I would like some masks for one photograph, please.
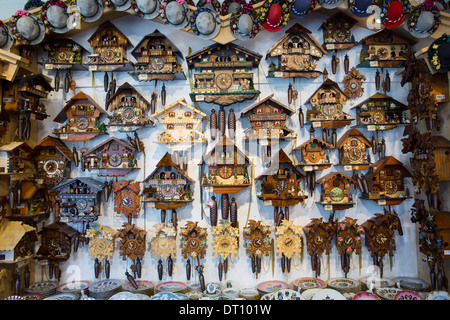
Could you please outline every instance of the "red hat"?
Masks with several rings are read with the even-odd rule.
[[[283,20],[283,11],[281,6],[277,3],[273,3],[270,7],[269,11],[268,12],[266,21],[262,23],[262,25],[267,31],[272,32],[276,32],[280,30],[284,27],[281,24]]]
[[[387,8],[383,8],[386,9],[381,11],[385,14],[382,17],[382,23],[385,27],[390,28],[394,28],[400,26],[405,21],[407,17],[407,13],[410,11],[410,7],[404,6],[404,1],[396,0],[392,0],[384,4],[388,4]]]

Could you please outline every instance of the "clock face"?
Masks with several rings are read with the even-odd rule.
[[[385,184],[385,190],[387,194],[391,195],[396,193],[398,188],[397,185],[398,184],[394,181],[386,181]]]
[[[333,38],[338,42],[344,42],[346,38],[346,35],[344,31],[340,30],[336,30],[333,34]]]
[[[151,60],[151,67],[152,69],[157,71],[161,70],[164,66],[164,60],[161,58],[160,57],[156,57]]]
[[[231,177],[233,173],[233,169],[232,168],[227,166],[222,166],[224,167],[219,168],[218,172],[220,177],[224,179],[227,179]]]
[[[320,159],[319,154],[316,152],[312,152],[308,154],[308,158],[309,162],[313,163],[317,163]]]
[[[263,124],[263,128],[266,132],[270,133],[274,128],[274,124],[271,122],[266,122]]]
[[[375,237],[375,239],[378,244],[383,245],[388,241],[388,237],[383,233],[377,233]]]
[[[378,49],[377,53],[380,58],[383,59],[387,58],[389,54],[388,50],[385,48],[381,48],[379,49]]]
[[[216,84],[219,89],[223,90],[227,90],[232,84],[232,78],[229,74],[225,73],[221,73],[217,75],[216,80]]]
[[[330,197],[332,201],[337,202],[341,201],[343,199],[344,195],[343,190],[339,188],[335,187],[337,188],[333,188],[330,192]]]
[[[102,239],[96,239],[94,243],[97,252],[103,252],[107,251],[108,245],[107,241]]]
[[[108,159],[108,163],[113,167],[118,167],[122,162],[122,157],[118,154],[111,154]]]
[[[288,185],[287,181],[285,180],[279,180],[277,183],[277,189],[280,191],[285,191],[287,189]]]
[[[83,116],[84,117],[78,117],[77,120],[76,125],[78,129],[82,130],[86,130],[88,128],[89,124],[89,119],[87,117]]]
[[[323,237],[319,235],[317,235],[314,239],[314,243],[319,245],[323,243],[324,241]]]
[[[362,157],[362,152],[360,148],[356,147],[351,147],[348,151],[348,156],[350,160],[351,161],[355,162],[359,161]]]
[[[54,160],[47,160],[44,165],[43,167],[45,171],[48,175],[53,175],[57,172],[58,168],[58,165],[56,161]]]
[[[335,114],[337,109],[335,105],[325,105],[323,108],[323,113],[328,116],[333,116]]]
[[[127,196],[123,198],[121,202],[122,202],[122,205],[126,207],[130,207],[132,205],[133,201],[131,198],[132,197]]]
[[[131,120],[134,116],[134,109],[131,107],[126,107],[123,112],[122,114],[125,119],[127,120]]]
[[[195,238],[193,238],[189,240],[188,243],[189,247],[193,249],[197,249],[195,248],[199,247],[199,240]]]
[[[301,57],[297,55],[291,55],[293,56],[288,56],[288,64],[289,68],[296,70],[301,70],[305,68],[306,66]]]
[[[130,251],[133,251],[139,247],[139,245],[137,241],[133,239],[129,239],[128,242],[127,246]]]
[[[57,55],[57,60],[60,61],[69,61],[70,56],[68,52],[64,51],[59,51]]]
[[[58,240],[54,239],[50,239],[48,243],[48,248],[50,255],[54,256],[60,253],[61,249],[60,245],[58,241]]]
[[[116,55],[114,50],[112,49],[106,49],[103,53],[103,57],[106,62],[113,62],[113,60],[115,60]]]
[[[354,240],[352,236],[349,235],[344,238],[344,243],[349,246],[350,245],[354,242]]]
[[[372,117],[375,122],[378,123],[383,123],[384,121],[384,113],[377,111],[379,112],[375,112]]]
[[[168,248],[169,244],[169,242],[167,238],[159,238],[158,244],[160,249],[162,250],[166,250]]]
[[[293,246],[294,246],[295,242],[295,241],[292,237],[288,236],[286,236],[283,243],[285,248],[289,248]]]
[[[76,201],[76,205],[77,209],[81,211],[86,209],[88,204],[88,202],[84,199],[79,199]]]
[[[258,248],[262,246],[264,242],[262,238],[260,237],[254,237],[252,240],[252,245],[256,248]]]
[[[172,185],[165,185],[161,187],[161,193],[166,197],[172,197],[175,193],[176,191],[174,186]]]

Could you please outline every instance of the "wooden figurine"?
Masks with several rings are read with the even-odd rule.
[[[167,274],[172,278],[173,272],[173,260],[176,255],[176,228],[173,226],[169,226],[162,223],[154,223],[152,230],[148,233],[151,240],[149,243],[155,260],[158,260],[158,266],[162,266],[158,268],[158,277],[160,281],[163,279],[163,273],[165,269]],[[162,265],[162,261],[166,261],[166,269]]]
[[[29,225],[21,221],[13,221],[6,219],[2,219],[0,222],[0,261],[3,263],[10,263],[19,262],[27,259],[33,257],[35,252],[34,247],[34,243],[38,240],[37,235],[36,228]]]
[[[36,254],[35,259],[40,260],[48,260],[49,274],[49,279],[55,278],[58,282],[61,277],[61,271],[59,267],[59,264],[69,259],[72,251],[72,242],[73,238],[79,235],[78,231],[64,222],[56,222],[45,226],[37,233],[41,234],[41,245]]]
[[[139,81],[144,81],[161,80],[165,81],[176,80],[183,80],[187,78],[183,72],[180,62],[177,59],[183,59],[183,55],[179,49],[163,34],[156,29],[153,33],[146,35],[135,47],[131,53],[137,61],[134,65],[134,72],[130,72],[131,75]]]
[[[312,35],[311,31],[299,24],[295,24],[285,32],[285,35],[270,48],[266,54],[266,59],[277,57],[278,59],[278,66],[272,63],[269,69],[269,76],[285,78],[298,77],[303,77],[308,79],[312,78],[316,78],[320,76],[321,72],[316,69],[317,61],[321,59],[327,52],[317,41]]]
[[[115,211],[118,215],[122,214],[128,218],[128,224],[131,224],[133,218],[137,218],[140,208],[140,183],[133,180],[122,180],[113,182],[114,202]]]
[[[109,118],[109,123],[106,125],[109,126],[111,131],[117,130],[123,132],[130,132],[135,131],[148,125],[153,125],[153,121],[148,117],[151,110],[151,103],[144,98],[136,89],[127,82],[120,86],[110,98],[106,102],[106,110],[110,109],[114,113]]]
[[[336,245],[339,252],[341,263],[341,268],[344,273],[346,279],[347,275],[350,270],[350,260],[353,254],[358,255],[360,260],[360,269],[361,267],[361,258],[362,242],[361,237],[364,233],[363,227],[357,224],[357,220],[346,216],[344,220],[337,223],[336,240]]]
[[[292,258],[299,258],[303,253],[303,241],[302,234],[303,232],[301,227],[294,225],[292,221],[283,220],[280,225],[276,227],[277,245],[277,249],[278,255],[281,260],[282,273],[289,274],[291,270]]]
[[[172,150],[182,151],[187,149],[196,143],[202,143],[206,142],[202,128],[202,122],[207,117],[206,114],[188,104],[184,98],[182,98],[150,115],[152,119],[158,119],[164,129],[158,133],[156,142],[159,143],[164,144]]]
[[[110,262],[114,253],[115,247],[115,241],[118,231],[115,229],[104,225],[100,225],[96,223],[92,223],[86,231],[86,236],[89,240],[89,255],[94,262],[94,274],[96,279],[99,279],[101,274],[104,273],[106,279],[109,279],[110,273]]]
[[[357,44],[353,35],[351,31],[352,28],[358,21],[354,19],[343,12],[339,12],[334,14],[323,21],[320,27],[323,31],[323,36],[324,42],[323,47],[327,50],[348,50]]]
[[[217,104],[221,106],[228,106],[232,104],[255,98],[259,95],[259,91],[255,89],[254,85],[252,69],[258,67],[261,60],[262,56],[243,47],[230,43],[224,45],[216,43],[187,56],[186,60],[189,68],[197,71],[194,75],[194,86],[190,95],[192,102],[201,101]]]
[[[53,134],[57,135],[61,140],[68,141],[88,141],[100,134],[106,134],[106,126],[100,122],[100,117],[107,114],[107,112],[95,102],[93,98],[83,92],[79,92],[69,100],[54,119],[53,121],[64,124],[59,128],[54,130]]]
[[[234,198],[231,199],[231,203],[225,199],[229,193],[236,194],[250,185],[250,177],[247,171],[247,167],[249,163],[248,157],[238,149],[236,145],[227,137],[223,136],[217,143],[213,149],[203,157],[200,165],[205,164],[208,166],[208,174],[203,173],[202,176],[201,186],[207,188],[215,194],[222,194],[222,198],[229,206],[222,207],[228,212],[222,212],[222,217],[227,220],[229,211],[231,220],[233,228],[237,226],[237,205]],[[217,222],[212,219],[212,227]],[[211,207],[212,213],[215,207]]]
[[[137,160],[135,156],[136,148],[126,142],[115,137],[112,137],[87,151],[82,153],[81,160],[83,170],[98,170],[98,176],[112,176],[119,177],[124,176],[134,170],[138,169],[137,164]]]
[[[301,186],[301,182],[304,177],[304,174],[294,166],[291,160],[281,148],[273,163],[255,179],[261,181],[261,195],[257,196],[266,203],[267,200],[274,208],[274,222],[277,227],[282,220],[289,220],[289,207],[297,204],[308,197],[302,190]],[[284,207],[284,214],[282,211]]]
[[[331,210],[344,210],[353,207],[354,203],[353,198],[350,192],[352,185],[356,184],[356,181],[342,173],[338,172],[331,172],[322,177],[315,182],[321,185],[321,192],[319,204],[324,205],[325,208]]]
[[[133,224],[123,223],[123,228],[118,230],[117,236],[121,238],[119,246],[120,251],[123,261],[130,259],[132,263],[130,268],[133,273],[134,278],[140,278],[142,273],[142,261],[144,257],[146,249],[146,231],[140,228]]]
[[[58,184],[64,179],[70,178],[71,168],[71,163],[74,162],[74,157],[72,153],[62,140],[51,136],[47,136],[38,143],[34,148],[35,154],[33,158],[37,167],[37,173],[36,178],[44,184],[50,186]]]
[[[364,199],[368,199],[376,201],[379,205],[396,205],[401,203],[406,199],[410,198],[405,187],[404,182],[404,177],[411,177],[411,173],[405,168],[403,164],[392,156],[388,156],[378,161],[370,166],[368,171],[363,178],[364,190],[362,197]]]
[[[219,281],[222,281],[222,274],[226,280],[229,264],[230,263],[229,258],[233,260],[238,253],[239,233],[239,229],[231,226],[231,222],[225,222],[223,221],[212,229],[213,241],[213,253],[216,258],[222,258],[218,265]]]
[[[89,61],[85,64],[89,69],[91,71],[115,71],[125,67],[128,62],[126,55],[128,46],[131,46],[131,41],[113,24],[108,20],[103,22],[87,41],[88,41],[93,50],[92,54],[88,56]]]
[[[190,259],[193,259],[194,264],[196,261],[196,268],[201,266],[200,260],[205,258],[206,253],[207,241],[207,229],[202,227],[198,226],[198,222],[187,221],[185,227],[181,228],[180,232],[181,240],[181,251],[183,255],[184,259],[187,259],[186,266],[186,275],[188,280],[190,279],[193,265],[191,264]]]
[[[10,177],[10,181],[20,180],[30,178],[34,176],[36,172],[35,164],[32,160],[34,149],[29,146],[26,142],[12,142],[7,144],[0,146],[0,175],[7,175]]]
[[[337,142],[336,147],[339,151],[339,165],[343,165],[346,170],[364,170],[368,168],[370,164],[368,157],[368,151],[372,146],[371,142],[357,129],[353,128],[345,132]]]
[[[165,214],[166,210],[172,210],[172,223],[176,228],[178,222],[176,211],[177,209],[185,206],[194,199],[190,185],[195,182],[177,165],[173,161],[171,155],[167,152],[156,165],[156,169],[146,177],[147,178],[143,181],[145,186],[143,193],[145,202],[153,203],[155,208],[161,211],[161,223],[165,223]]]
[[[247,255],[251,260],[252,273],[255,273],[257,279],[259,274],[262,270],[262,256],[269,256],[271,251],[270,230],[268,226],[263,225],[261,221],[249,220],[247,226],[243,229],[244,243],[246,250]]]

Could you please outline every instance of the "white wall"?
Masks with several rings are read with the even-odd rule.
[[[255,286],[262,281],[273,279],[286,280],[277,258],[273,276],[269,258],[263,261],[263,272],[257,280],[251,272],[250,262],[243,246],[242,229],[246,224],[248,211],[250,219],[259,220],[272,225],[273,208],[264,206],[256,197],[256,191],[254,186],[237,194],[241,242],[238,257],[230,265],[227,279],[239,287]],[[410,210],[413,200],[407,200],[400,205],[393,207],[399,215],[403,226],[404,236],[396,238],[397,247],[391,271],[388,256],[384,260],[384,273],[386,277],[405,276],[417,277],[417,263],[415,226],[410,222]],[[181,51],[186,56],[190,47],[195,52],[213,43],[155,22],[130,15],[112,21],[130,40],[135,45],[146,35],[157,29],[168,37]],[[154,143],[161,128],[158,123],[154,128],[141,129],[138,133],[145,144],[146,153],[138,156],[140,170],[129,174],[124,178],[141,181],[154,170],[155,165],[169,148]],[[209,219],[201,219],[200,207],[199,164],[202,150],[198,150],[189,164],[188,175],[195,180],[194,201],[178,211],[179,226],[184,226],[185,221],[200,221],[200,226],[210,228]],[[72,255],[69,261],[62,264],[63,274],[61,282],[77,279],[95,281],[92,263],[85,245]],[[290,79],[265,79],[270,61],[262,60],[259,72],[255,70],[254,81],[261,91],[260,99],[272,94],[281,102],[287,105],[287,89]],[[319,199],[320,190],[318,185],[313,196],[304,204],[290,208],[290,216],[296,225],[304,226],[313,218],[328,218],[329,212],[314,203]],[[103,106],[106,94],[103,89],[103,73],[94,73],[93,78],[89,71],[72,72],[77,85],[77,92],[82,91],[91,96]],[[61,91],[51,93],[46,101],[47,111],[50,117],[41,123],[38,140],[50,134],[57,125],[53,120],[73,92],[66,94]],[[353,208],[337,213],[340,220],[346,216],[358,219],[358,223],[363,223],[375,213],[383,213],[383,208],[371,201],[359,199],[357,191],[353,189],[353,197],[357,204]],[[246,42],[236,41],[236,43],[265,56],[268,49],[284,35],[284,31],[272,33],[263,30],[252,40]],[[385,137],[387,146],[387,155],[392,155],[409,167],[410,154],[401,154],[403,129],[399,128],[380,134],[380,138]],[[349,108],[376,93],[374,81],[375,69],[359,69],[367,79],[364,83],[365,92],[361,98],[351,101],[344,106],[344,111],[355,117],[355,111]],[[296,79],[296,86],[299,91],[299,100],[293,108],[297,110],[322,83],[322,77],[315,79]],[[183,97],[190,103],[188,80],[165,83],[168,94],[166,105]],[[288,124],[298,135],[296,145],[284,141],[281,146],[289,154],[292,149],[309,139],[309,124],[300,129],[296,112],[289,120]],[[323,42],[322,31],[318,29],[325,16],[316,13],[301,20],[291,20],[286,29],[298,22],[312,31],[319,43]],[[118,87],[126,81],[134,86],[149,100],[154,88],[154,83],[135,81],[127,72],[115,73]],[[212,238],[209,233],[207,255],[204,261],[206,282],[218,281],[217,268],[218,260],[212,256]],[[322,257],[322,280],[342,276],[338,254],[334,244],[330,259],[330,270],[326,271],[326,255]],[[347,277],[355,279],[369,275],[367,269],[373,263],[369,253],[363,245],[362,270],[358,269],[358,257],[353,257],[351,270]],[[126,218],[114,219],[113,200],[111,196],[109,203],[102,203],[102,215],[97,222],[119,229]],[[238,120],[236,143],[244,151],[243,130],[250,126],[247,119],[239,119],[241,111],[256,102],[249,101],[233,105]],[[138,219],[133,221],[140,227],[149,230],[160,218],[160,212],[152,208],[143,208]],[[296,278],[313,276],[306,250],[302,265],[299,261],[294,262],[288,280],[290,284]],[[390,96],[406,104],[408,88],[400,86],[401,77],[393,74],[399,69],[391,69],[390,73],[392,81]],[[147,245],[147,251],[143,264],[142,280],[158,281],[156,269],[157,263],[153,258]],[[130,264],[122,260],[118,253],[118,241],[111,266],[111,279],[125,279],[124,272]],[[318,70],[328,69],[330,78],[343,87],[344,70],[340,66],[336,75],[331,74],[331,52],[318,62]],[[173,280],[185,282],[184,260],[178,247]],[[256,151],[256,146],[252,146],[248,153],[254,165],[254,176],[258,176],[264,169]],[[73,37],[73,39],[90,51],[87,40],[96,28],[92,28]],[[66,143],[70,149],[74,143],[78,150],[84,146],[91,148],[109,137],[102,136],[88,142]],[[356,66],[359,62],[360,45],[349,50],[350,66]],[[356,27],[352,30],[357,41],[374,32],[367,29]],[[5,1],[0,1],[1,16],[9,17],[11,13],[6,13],[11,6]],[[211,108],[218,110],[218,106],[199,103],[200,109],[209,116]],[[342,171],[343,167],[333,167],[317,173],[317,178],[332,171]],[[72,177],[91,175],[88,171],[82,172],[80,168],[74,168]],[[338,151],[333,149],[329,159],[334,163],[338,162]],[[412,192],[412,180],[407,178],[406,187]],[[338,138],[351,126],[337,130]],[[126,140],[126,134],[116,132],[115,136]],[[41,278],[39,270],[35,281],[45,281],[47,277]],[[362,128],[362,132],[370,139],[373,134]],[[338,56],[343,63],[345,52],[339,52]],[[187,76],[187,66],[184,60],[182,66]],[[207,151],[216,143],[209,141]],[[157,90],[158,94],[162,84],[159,80]],[[309,105],[302,107],[305,113]],[[135,59],[128,53],[128,59]],[[321,136],[321,129],[315,132]],[[49,75],[53,77],[54,73],[50,71]],[[104,177],[97,180],[104,181]]]

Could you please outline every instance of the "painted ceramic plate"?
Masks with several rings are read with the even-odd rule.
[[[282,289],[275,292],[274,292],[270,295],[269,300],[305,300],[302,295],[298,292],[293,290],[287,289]]]
[[[138,287],[139,288],[135,289],[130,282],[124,283],[122,286],[123,290],[132,292],[139,291],[145,291],[154,288],[154,283],[150,281],[140,280],[136,280],[136,285],[137,283]]]
[[[14,295],[13,296],[9,296],[4,299],[5,300],[25,300],[22,296],[18,296]]]
[[[125,292],[120,292],[115,294],[108,299],[109,300],[141,300],[140,297],[136,296],[136,294],[130,292],[124,291]]]
[[[159,292],[180,292],[185,291],[187,287],[185,283],[181,282],[165,282],[158,284],[156,287],[156,291]]]
[[[158,292],[158,293],[151,297],[150,300],[181,300],[181,297],[176,294],[172,292]]]
[[[450,300],[450,296],[448,292],[444,291],[433,291],[429,293],[426,299],[427,300]]]
[[[315,288],[324,288],[326,287],[326,283],[320,279],[316,278],[306,277],[302,278],[301,278],[294,280],[294,288],[298,288],[301,290],[299,291]]]
[[[45,297],[47,297],[55,292],[58,285],[58,283],[56,282],[50,281],[48,282],[40,282],[31,284],[25,291],[28,293],[35,293],[40,294]]]
[[[106,292],[117,289],[117,288],[122,286],[122,282],[119,280],[104,280],[95,283],[89,287],[89,291],[97,293]]]
[[[79,298],[80,297],[76,294],[74,293],[58,293],[60,294],[53,295],[49,297],[44,299],[45,300],[78,300]]]
[[[382,287],[378,288],[375,288],[374,290],[375,294],[376,294],[383,299],[390,300],[394,300],[396,294],[404,290],[402,289],[401,289],[393,287]]]
[[[408,290],[415,290],[419,291],[422,290],[426,290],[429,288],[429,284],[422,280],[417,278],[409,277],[397,277],[393,279],[395,280],[394,281],[397,285],[397,287]]]
[[[376,295],[372,293],[368,292],[360,292],[355,295],[352,300],[380,300],[380,298]]]
[[[91,281],[72,281],[74,282],[69,282],[61,285],[56,288],[57,292],[62,293],[70,292],[71,293],[78,293],[83,290],[86,290],[91,285]]]
[[[346,299],[339,291],[332,289],[322,289],[315,294],[311,300],[346,300]]]
[[[247,300],[257,300],[259,297],[259,293],[256,289],[250,288],[243,288],[245,289],[241,289],[239,293],[239,296]]]
[[[42,300],[43,298],[43,296],[39,294],[35,294],[32,293],[28,294],[24,294],[21,296],[25,299],[23,300]]]
[[[387,287],[391,287],[395,286],[395,283],[393,279],[384,277],[382,278],[374,276],[368,276],[360,278],[360,282],[365,285],[369,290],[370,288],[370,283],[373,284],[373,288]]]
[[[312,300],[313,296],[319,291],[323,289],[321,288],[311,288],[313,289],[308,289],[303,291],[301,294],[305,300]]]
[[[327,286],[340,292],[345,292],[358,291],[359,287],[359,281],[347,278],[335,278],[327,281]]]
[[[272,293],[282,289],[288,289],[289,287],[288,283],[287,283],[283,281],[275,280],[271,280],[269,281],[263,282],[257,285],[257,289],[260,293],[262,295],[269,293]]]
[[[395,295],[394,300],[425,300],[419,294],[413,291],[407,290],[402,290]]]

